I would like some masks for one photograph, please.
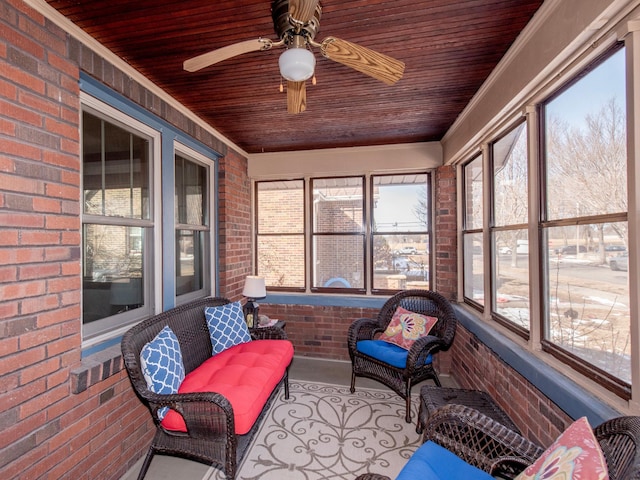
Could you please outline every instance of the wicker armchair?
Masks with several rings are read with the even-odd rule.
[[[498,422],[472,408],[455,404],[448,404],[438,409],[429,419],[424,431],[424,441],[431,440],[459,456],[468,463],[500,478],[513,478],[525,468],[533,463],[544,452],[544,448],[531,442]],[[603,423],[594,429],[594,434],[600,444],[607,462],[610,480],[640,480],[640,417],[616,417]]]
[[[217,393],[157,394],[148,389],[140,364],[140,351],[165,325],[169,325],[179,340],[184,352],[183,359],[186,373],[190,372],[211,356],[212,348],[208,329],[204,315],[204,307],[225,305],[230,301],[224,298],[205,298],[190,302],[154,316],[132,327],[123,337],[121,344],[125,366],[136,394],[149,410],[156,426],[156,431],[138,477],[139,480],[144,477],[154,455],[158,453],[191,459],[223,469],[228,479],[235,478],[237,464],[242,458],[259,426],[263,415],[283,384],[288,397],[288,378],[287,374],[272,394],[263,411],[251,430],[243,435],[236,435],[232,406],[224,396]],[[167,406],[181,413],[187,426],[188,433],[172,432],[164,429],[157,419],[157,410]],[[286,339],[286,334],[282,329],[272,327],[251,330],[251,336],[255,339]]]
[[[433,379],[437,386],[441,386],[438,376],[433,366],[433,362],[425,363],[428,356],[448,349],[453,341],[457,325],[455,314],[448,300],[436,292],[424,290],[407,290],[396,294],[385,302],[376,319],[358,319],[350,325],[348,333],[348,349],[352,364],[351,392],[355,392],[355,380],[358,375],[379,381],[392,389],[406,401],[406,422],[411,422],[411,386],[427,379]],[[438,321],[428,335],[415,342],[409,351],[405,368],[399,368],[359,351],[357,345],[360,340],[372,340],[378,334],[384,332],[391,320],[398,306],[417,313],[437,317]]]
[[[465,461],[489,473],[496,478],[513,478],[530,465],[544,452],[544,448],[529,441],[498,422],[472,408],[456,404],[448,404],[438,409],[428,420],[425,430],[424,442],[430,440],[441,445],[457,455]],[[610,480],[640,480],[640,417],[634,416],[616,418],[606,421],[594,429],[594,434],[599,442],[607,462]],[[373,473],[359,475],[356,480],[391,480],[389,477]]]

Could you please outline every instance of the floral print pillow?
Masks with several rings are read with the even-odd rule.
[[[438,320],[436,317],[426,316],[407,310],[399,306],[396,310],[384,333],[380,337],[379,339],[395,344],[404,349],[409,350],[415,341],[424,336],[426,336]]]
[[[607,465],[599,444],[596,439],[586,417],[582,417],[569,426],[535,463],[523,471],[515,480],[609,480]]]

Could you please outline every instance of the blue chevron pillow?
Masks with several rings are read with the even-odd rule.
[[[208,328],[210,333],[212,346],[212,355],[215,355],[235,345],[251,341],[251,337],[245,321],[240,302],[233,302],[221,306],[211,307],[205,307],[205,316]]]
[[[143,374],[148,387],[152,392],[160,394],[168,394],[177,393],[180,386],[185,377],[185,372],[179,343],[177,338],[169,326],[165,326],[154,338],[142,348],[140,356],[140,361]],[[158,410],[158,418],[161,422],[168,410],[168,407],[164,407]]]

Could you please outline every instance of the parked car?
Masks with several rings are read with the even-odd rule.
[[[614,271],[628,271],[628,252],[624,252],[617,256],[610,258],[609,263],[610,269]]]
[[[623,245],[609,245],[605,246],[605,251],[609,252],[610,251],[626,251],[626,247]]]
[[[401,255],[414,255],[418,254],[418,250],[415,247],[411,246],[406,246],[408,247],[403,247],[397,251]]]
[[[586,246],[580,245],[578,250],[575,245],[567,245],[557,250],[556,253],[558,253],[566,255],[575,255],[578,251],[581,253],[586,253],[588,248],[584,247]]]
[[[512,253],[512,249],[510,247],[504,246],[499,248],[499,254],[510,254]]]

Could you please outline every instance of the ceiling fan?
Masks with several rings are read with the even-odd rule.
[[[265,51],[275,47],[287,47],[286,51],[281,54],[279,61],[281,75],[287,80],[287,108],[289,113],[302,113],[306,108],[306,80],[314,76],[315,58],[309,47],[319,48],[324,57],[350,67],[385,83],[391,85],[400,80],[404,72],[404,63],[391,57],[350,42],[333,37],[327,37],[320,43],[313,41],[318,31],[322,9],[319,0],[274,0],[272,4],[272,14],[275,30],[280,40],[274,41],[264,38],[244,41],[220,48],[189,59],[184,62],[184,69],[191,73],[238,55],[255,51]]]

